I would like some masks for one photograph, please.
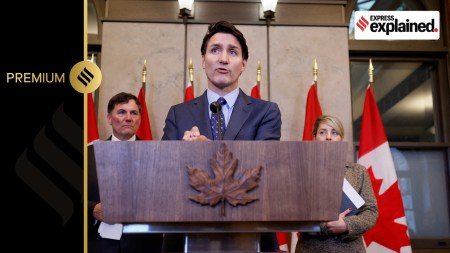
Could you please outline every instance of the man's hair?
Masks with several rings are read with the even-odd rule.
[[[233,35],[239,42],[242,49],[242,55],[244,60],[247,60],[249,56],[247,44],[243,34],[232,24],[226,21],[220,21],[216,23],[214,23],[209,25],[207,32],[204,37],[203,40],[201,47],[201,54],[203,57],[206,53],[207,45],[211,37],[217,33],[225,33]]]
[[[130,93],[120,92],[112,97],[109,101],[108,104],[108,114],[110,114],[113,110],[116,105],[120,104],[127,103],[131,100],[134,100],[136,103],[138,107],[139,111],[140,114],[141,112],[141,104],[137,97],[134,95]]]
[[[318,129],[319,125],[323,123],[328,125],[334,129],[343,139],[344,135],[344,130],[343,126],[341,122],[337,117],[329,115],[325,115],[318,117],[315,122],[313,128],[313,136],[316,136]]]

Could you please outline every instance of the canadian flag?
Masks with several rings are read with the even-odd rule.
[[[141,105],[142,112],[141,121],[140,125],[136,133],[137,136],[142,140],[152,140],[152,134],[146,105],[144,89],[142,86],[139,92],[138,99],[140,101]]]
[[[379,216],[374,227],[368,231],[363,236],[368,253],[388,253],[396,252],[407,253],[412,251],[404,209],[395,169],[392,157],[379,110],[374,97],[372,85],[367,88],[362,117],[358,163],[365,166],[368,170],[378,205]]]
[[[190,100],[194,99],[194,94],[192,81],[191,80],[187,86],[186,85],[184,100],[185,102]]]
[[[276,232],[276,235],[279,247],[279,251],[282,252],[289,252],[288,244],[287,235],[291,233],[285,232]]]
[[[94,101],[93,100],[92,93],[88,93],[87,96],[87,126],[88,130],[87,135],[87,141],[88,145],[91,145],[95,140],[99,139],[99,136],[97,122],[95,111]]]
[[[251,93],[251,97],[252,97],[256,98],[261,99],[260,91],[259,87],[259,83],[257,81],[254,86],[252,88]]]
[[[317,93],[316,83],[314,82],[310,87],[309,91],[308,92],[306,104],[305,120],[304,127],[303,136],[302,140],[305,141],[309,141],[313,140],[313,132],[312,134],[314,124],[316,119],[321,116],[322,116],[322,112],[320,104]]]

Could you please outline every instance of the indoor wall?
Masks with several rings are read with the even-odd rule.
[[[163,134],[164,120],[171,105],[183,102],[185,87],[189,79],[188,65],[191,58],[194,68],[194,95],[199,96],[206,90],[207,82],[202,65],[200,46],[209,23],[224,19],[234,23],[246,38],[249,49],[249,57],[246,69],[238,82],[242,90],[248,94],[255,83],[258,63],[261,65],[261,93],[262,99],[273,101],[279,105],[282,115],[282,140],[302,140],[307,93],[313,81],[313,64],[316,59],[318,66],[318,95],[323,113],[338,116],[342,121],[347,133],[352,133],[352,122],[348,44],[348,28],[344,23],[343,2],[335,0],[336,4],[278,5],[275,20],[270,23],[259,19],[258,13],[259,3],[244,3],[240,6],[228,6],[221,2],[222,14],[216,18],[206,13],[217,12],[219,3],[196,3],[195,17],[184,22],[174,12],[174,20],[159,13],[158,20],[154,20],[142,11],[160,2],[168,9],[176,9],[176,5],[169,8],[166,1],[141,1],[138,6],[127,7],[129,11],[115,12],[123,1],[110,1],[110,11],[103,20],[101,38],[102,45],[101,56],[102,83],[99,89],[98,104],[98,119],[100,138],[105,139],[111,134],[111,129],[106,120],[108,98],[121,91],[129,92],[137,95],[142,84],[142,72],[145,61],[147,66],[146,91],[145,95],[152,133],[154,140],[160,140]],[[353,159],[352,134],[347,134],[344,139],[349,142],[349,159]],[[293,18],[290,14],[293,8],[305,15]],[[330,14],[316,21],[310,18],[323,13]],[[240,8],[239,16],[234,16],[232,8]],[[244,15],[242,11],[247,11],[248,15]]]

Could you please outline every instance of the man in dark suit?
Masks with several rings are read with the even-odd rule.
[[[220,21],[209,26],[201,47],[202,59],[202,66],[207,76],[208,82],[208,88],[201,96],[187,102],[172,106],[167,115],[162,140],[200,140],[213,139],[213,132],[210,118],[212,114],[209,108],[212,103],[222,96],[227,103],[221,106],[224,117],[224,124],[226,128],[223,135],[223,140],[279,140],[281,136],[281,113],[276,103],[253,98],[245,94],[238,86],[239,77],[246,67],[248,56],[248,48],[243,34],[231,24],[225,21]]]
[[[237,89],[237,95],[229,120],[225,116],[226,129],[223,136],[223,140],[279,140],[281,135],[281,118],[279,109],[277,104],[247,96],[241,89]],[[171,107],[167,116],[162,140],[201,140],[208,139],[213,140],[212,129],[210,118],[208,95],[208,91],[206,91],[200,96],[187,102],[180,104]],[[225,111],[226,105],[221,108]]]
[[[226,21],[220,21],[214,24],[209,25],[207,32],[203,39],[201,48],[202,60],[202,66],[205,71],[208,82],[208,88],[202,95],[190,101],[175,105],[170,108],[165,121],[164,134],[161,140],[174,140],[199,141],[220,139],[227,140],[281,140],[281,113],[276,103],[253,98],[245,94],[238,86],[239,77],[246,67],[248,56],[248,48],[243,34],[233,25]],[[168,251],[182,251],[183,235],[166,234],[164,240],[164,248]],[[275,233],[263,233],[261,239],[261,251],[274,251],[278,249]],[[220,111],[224,113],[220,124],[225,127],[219,132],[219,127],[213,119],[219,116]],[[213,112],[209,108],[213,102],[213,108],[217,108],[216,100],[222,110]],[[167,250],[168,245],[173,246]]]
[[[88,246],[89,253],[134,253],[143,252],[147,253],[154,252],[161,252],[163,234],[122,234],[122,224],[107,224],[102,222],[103,218],[98,186],[93,145],[88,147]],[[132,94],[121,92],[111,98],[108,104],[108,109],[107,122],[112,126],[113,134],[107,139],[111,141],[134,141],[139,139],[136,133],[141,121],[141,105],[137,97]],[[107,236],[99,234],[99,226],[104,231],[109,230],[110,232],[114,230],[117,232]]]

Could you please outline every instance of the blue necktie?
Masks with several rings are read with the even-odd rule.
[[[212,132],[213,136],[213,140],[219,140],[218,118],[218,117],[217,113],[212,113],[211,116],[210,123],[211,121]],[[221,132],[222,140],[225,133],[225,121],[223,111],[223,107],[227,104],[226,100],[222,97],[220,97],[217,101],[222,107],[221,111],[220,109],[221,128]]]

